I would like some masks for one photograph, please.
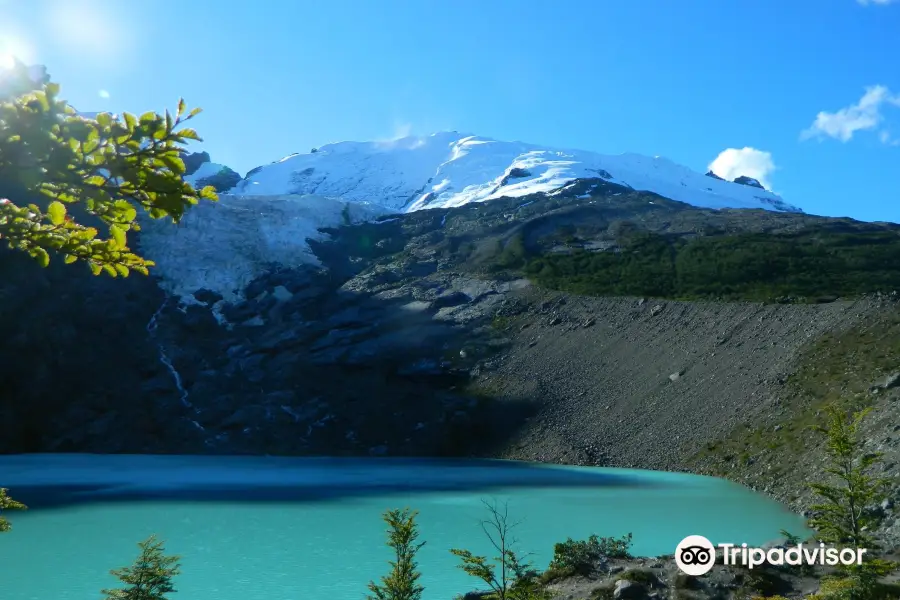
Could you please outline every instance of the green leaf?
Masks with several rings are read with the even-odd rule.
[[[119,275],[123,277],[128,277],[130,273],[128,267],[117,262],[114,266]]]
[[[181,98],[178,103],[177,112],[177,116],[179,117],[183,115],[186,109],[186,104],[185,99]]]
[[[133,133],[134,130],[137,126],[137,118],[133,114],[126,112],[123,116],[125,125],[129,133]]]
[[[125,232],[121,228],[116,225],[110,225],[110,233],[117,248],[121,249],[125,248],[127,243],[126,236]]]
[[[71,264],[77,261],[77,257],[73,255],[67,254],[65,255],[64,256],[64,264]]]
[[[163,155],[160,159],[170,170],[178,175],[184,175],[186,168],[182,159],[176,155],[175,156],[169,155]]]
[[[93,275],[99,275],[102,271],[102,269],[100,265],[95,262],[90,262],[89,265],[91,271]]]
[[[203,109],[198,107],[199,108],[194,108],[189,114],[188,118],[192,118],[201,113]]]
[[[49,204],[47,213],[53,225],[60,225],[65,222],[66,215],[67,213],[65,205],[58,201],[54,201]]]
[[[50,259],[49,255],[45,249],[40,247],[34,247],[29,253],[37,260],[41,267],[46,268],[49,264]]]
[[[202,141],[195,129],[189,128],[185,128],[175,132],[175,135],[181,138],[197,141]]]

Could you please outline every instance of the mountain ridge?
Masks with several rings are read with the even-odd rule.
[[[219,190],[228,194],[257,196],[310,195],[337,197],[350,201],[377,204],[396,212],[410,212],[427,208],[447,208],[504,197],[524,196],[540,192],[553,193],[579,180],[599,178],[638,191],[649,191],[674,200],[705,208],[760,208],[782,212],[804,212],[746,175],[729,182],[717,176],[708,176],[662,157],[650,157],[634,153],[607,155],[589,151],[557,148],[517,141],[505,141],[453,131],[435,133],[425,136],[410,136],[390,141],[345,141],[326,144],[307,153],[297,153],[252,169],[232,188]],[[216,170],[220,165],[213,163],[206,171]]]

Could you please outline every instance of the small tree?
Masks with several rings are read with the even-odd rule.
[[[184,179],[183,146],[191,140],[201,141],[195,130],[181,126],[201,112],[199,108],[188,112],[183,99],[178,104],[176,115],[148,112],[142,115],[100,113],[94,118],[81,117],[60,95],[60,86],[45,77],[37,81],[26,66],[18,62],[13,69],[0,74],[0,180],[13,189],[12,198],[0,197],[0,237],[10,248],[27,253],[46,267],[52,253],[60,255],[66,263],[85,261],[95,275],[126,276],[133,270],[145,275],[154,263],[134,253],[127,245],[127,231],[138,231],[137,210],[146,211],[152,219],[167,217],[178,223],[186,210],[203,199],[218,200],[213,187],[197,190]],[[107,227],[109,235],[104,239],[97,229],[79,221],[66,207],[72,204]],[[21,205],[17,197],[43,199],[42,207],[35,203]]]
[[[866,511],[867,506],[880,499],[886,488],[888,480],[872,475],[873,467],[882,461],[881,453],[863,453],[857,429],[871,409],[850,413],[838,405],[832,404],[827,409],[828,425],[816,428],[826,435],[828,465],[825,471],[833,476],[837,483],[814,483],[809,486],[824,500],[810,508],[818,515],[809,520],[809,525],[816,530],[823,542],[835,544],[850,544],[857,548],[874,548],[875,540],[867,532],[875,522],[875,518]]]
[[[838,483],[814,483],[809,486],[824,500],[810,508],[818,514],[809,520],[809,525],[816,530],[821,541],[835,545],[848,544],[860,549],[875,550],[877,546],[875,538],[869,533],[877,519],[867,512],[867,508],[882,497],[888,483],[888,479],[872,475],[872,469],[883,460],[881,453],[863,453],[858,429],[871,408],[853,412],[833,403],[826,408],[827,426],[816,428],[826,435],[826,449],[828,461],[827,471]],[[842,566],[834,576],[826,577],[820,592],[810,600],[874,600],[890,597],[888,587],[880,582],[882,577],[897,569],[896,563],[868,555],[862,565]]]
[[[508,515],[508,507],[505,503],[501,509],[496,502],[483,501],[489,512],[489,518],[480,522],[481,528],[498,554],[493,563],[489,562],[487,557],[475,555],[468,550],[451,549],[450,552],[462,560],[459,568],[468,574],[479,579],[488,585],[498,600],[535,600],[549,596],[536,581],[530,564],[512,548],[519,542],[513,536],[512,530],[522,522],[510,522]]]
[[[7,495],[7,488],[0,488],[0,532],[8,532],[11,528],[11,524],[2,516],[4,510],[25,510],[28,508],[25,505],[14,500]]]
[[[383,519],[389,525],[387,545],[394,551],[394,560],[389,562],[391,569],[388,575],[382,577],[380,585],[373,582],[368,583],[368,588],[372,593],[370,600],[419,600],[425,588],[418,584],[420,574],[415,557],[425,542],[417,543],[419,533],[415,519],[418,513],[407,509],[397,509],[384,512]]]
[[[155,536],[152,536],[139,544],[141,551],[139,556],[131,566],[110,572],[128,587],[117,589],[105,589],[101,591],[106,600],[166,600],[167,595],[176,591],[173,585],[173,578],[180,574],[179,556],[165,556],[163,543],[156,541]]]

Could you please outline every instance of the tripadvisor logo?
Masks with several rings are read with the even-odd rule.
[[[721,543],[716,547],[705,537],[698,535],[692,535],[683,539],[675,549],[675,562],[681,571],[692,576],[700,576],[710,571],[717,560],[717,547],[722,550],[720,558],[723,565],[727,566],[740,565],[751,569],[764,564],[797,566],[805,564],[810,565],[861,565],[866,549],[826,547],[823,543],[813,547],[801,543],[791,547],[766,549],[755,547],[750,547],[745,543],[739,545],[735,544]]]

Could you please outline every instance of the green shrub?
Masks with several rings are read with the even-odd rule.
[[[593,534],[586,540],[574,540],[570,537],[564,542],[555,545],[553,558],[550,564],[550,569],[568,570],[575,574],[588,575],[593,572],[599,562],[604,558],[631,558],[629,551],[632,541],[632,534],[630,533],[620,538],[606,537],[601,538]]]
[[[540,575],[540,582],[546,585],[554,582],[571,576],[575,574],[575,570],[570,567],[568,568],[548,568],[545,572]]]
[[[14,500],[7,495],[7,488],[0,488],[0,532],[6,532],[10,531],[11,527],[10,523],[1,515],[4,510],[24,510],[27,508],[25,505]]]
[[[815,302],[881,291],[886,292],[900,289],[900,274],[895,265],[900,263],[900,236],[897,231],[877,226],[838,227],[832,224],[822,224],[791,233],[745,233],[707,236],[690,239],[653,233],[628,231],[618,239],[619,252],[576,251],[568,254],[551,253],[529,257],[525,263],[524,272],[539,284],[548,288],[588,295],[665,297],[669,298],[780,301],[787,299]]]
[[[381,578],[381,583],[369,582],[368,588],[372,594],[369,600],[419,600],[425,588],[417,582],[421,576],[416,559],[416,555],[425,543],[417,541],[419,536],[418,526],[416,522],[417,513],[408,509],[386,511],[383,515],[383,519],[388,525],[388,537],[387,546],[391,548],[395,560],[388,562],[391,568],[388,574]]]
[[[139,544],[141,552],[132,566],[110,571],[125,587],[114,589],[105,589],[100,592],[106,600],[167,600],[170,594],[176,592],[173,582],[174,578],[181,573],[179,561],[180,557],[166,555],[163,543],[157,541],[154,535]]]
[[[636,568],[627,570],[620,574],[617,578],[619,580],[624,580],[649,586],[654,586],[658,583],[658,579],[656,575],[652,570]]]
[[[605,584],[596,588],[592,589],[590,596],[591,600],[614,600],[614,585],[610,583],[611,584]]]
[[[673,582],[673,586],[677,589],[688,590],[699,589],[699,580],[695,577],[679,571],[675,576]]]

